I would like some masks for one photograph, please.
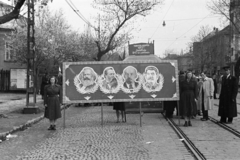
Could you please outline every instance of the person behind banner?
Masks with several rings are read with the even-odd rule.
[[[117,123],[121,122],[119,120],[120,115],[120,111],[121,113],[122,122],[126,122],[125,119],[125,103],[123,102],[114,102],[113,105],[113,109],[116,110],[117,122]]]
[[[61,109],[60,107],[62,103],[62,90],[60,85],[56,84],[56,77],[52,76],[50,79],[50,85],[45,86],[44,91],[44,102],[45,110],[44,117],[49,119],[50,123],[50,128],[49,126],[48,130],[56,130],[56,126],[55,123],[57,119],[61,118]]]
[[[42,78],[41,84],[41,88],[40,93],[42,97],[43,100],[44,98],[44,90],[45,86],[49,84],[49,75],[46,71],[44,75]]]
[[[63,76],[62,78],[62,73],[63,72],[59,71],[57,79],[57,84],[61,86],[62,86],[62,84],[63,78],[62,80]]]

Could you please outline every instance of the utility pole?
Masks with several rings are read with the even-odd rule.
[[[34,25],[35,21],[34,20],[34,0],[29,0],[27,1],[28,11],[28,15],[27,42],[27,82],[26,87],[27,85],[26,96],[26,106],[23,110],[23,113],[29,114],[30,113],[37,113],[39,112],[39,108],[36,105],[36,81],[37,83],[36,74],[36,67],[35,63],[36,59],[35,52],[35,40],[34,33],[35,35]],[[33,102],[31,103],[29,102],[30,96],[30,94],[33,94]],[[30,87],[30,76],[33,83]]]
[[[99,45],[100,43],[100,13],[99,16],[99,20],[98,29],[98,33]]]

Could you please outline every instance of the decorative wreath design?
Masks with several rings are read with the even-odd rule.
[[[147,84],[145,77],[145,73],[144,75],[143,78],[144,76],[143,80],[143,84],[142,82],[143,86],[143,89],[147,92],[149,93],[154,92],[158,92],[162,89],[164,81],[164,78],[162,74],[160,72],[159,75],[156,85],[157,86],[153,89],[152,89],[148,87],[147,87],[146,83]]]
[[[125,87],[124,85],[125,79],[123,77],[125,76],[121,76],[122,80],[120,81],[122,81],[121,90],[125,93],[135,93],[139,92],[141,88],[142,80],[143,79],[141,74],[138,72],[137,71],[138,78],[134,81],[139,84],[135,87],[136,88],[130,89]]]
[[[117,82],[117,86],[111,89],[106,89],[108,88],[104,87],[104,81],[106,80],[103,74],[102,75],[98,77],[98,83],[100,87],[100,89],[103,93],[107,94],[114,93],[120,92],[119,91],[121,88],[122,80],[121,75],[117,74],[116,74],[114,78],[115,78]]]

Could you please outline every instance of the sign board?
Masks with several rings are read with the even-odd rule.
[[[63,103],[81,103],[104,102],[115,102],[122,101],[120,102],[139,101],[156,101],[175,100],[179,100],[178,67],[177,60],[151,61],[144,60],[146,61],[113,61],[91,62],[63,62]]]
[[[27,77],[27,70],[25,69],[11,69],[10,72],[10,90],[25,89],[26,89]]]
[[[10,69],[10,90],[19,90],[26,89],[27,79],[27,69]],[[33,87],[33,83],[32,76],[30,76],[29,85],[29,87]]]
[[[129,47],[129,55],[149,55],[154,54],[154,44],[152,43],[138,43],[134,44],[130,44]]]

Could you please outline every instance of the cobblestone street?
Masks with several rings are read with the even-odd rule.
[[[62,129],[62,121],[59,122],[57,131],[47,131],[48,124],[47,120],[45,120],[25,131],[18,133],[18,138],[10,140],[1,144],[0,148],[1,154],[4,153],[1,157],[5,160],[16,159],[20,160],[27,159],[43,159],[47,160],[52,159],[82,159],[117,160],[140,159],[138,160],[160,159],[164,160],[169,159],[187,159],[189,153],[163,117],[158,114],[145,114],[143,120],[143,127],[140,127],[139,122],[139,115],[127,115],[128,121],[127,123],[116,123],[116,116],[111,106],[104,106],[104,123],[102,128],[101,123],[101,107],[92,107],[85,109],[74,107],[69,108],[66,112],[66,128]],[[20,151],[16,148],[21,146]],[[14,150],[9,151],[9,147]],[[38,134],[38,138],[34,137]],[[170,153],[169,150],[173,150]],[[15,150],[18,153],[14,153]]]
[[[57,131],[48,131],[49,123],[46,118],[31,127],[23,131],[19,131],[15,133],[16,137],[0,143],[0,152],[1,160],[56,160],[60,159],[65,160],[69,159],[84,160],[161,160],[187,160],[194,159],[185,146],[182,139],[180,139],[162,115],[158,113],[154,114],[144,114],[142,118],[142,127],[140,127],[140,119],[139,114],[127,114],[127,122],[116,123],[116,116],[115,112],[111,106],[103,106],[103,125],[101,125],[101,106],[85,107],[77,107],[73,105],[66,110],[66,129],[63,128],[63,117],[57,121]],[[199,116],[192,121],[193,127],[183,127],[184,120],[180,119],[180,127],[206,157],[211,160],[238,160],[240,156],[240,139],[210,121],[201,121]],[[219,119],[217,115],[218,105],[218,100],[214,100],[215,105],[213,110],[209,111],[210,116],[214,118]],[[239,123],[240,117],[236,117],[233,124],[228,125],[240,131]],[[177,125],[179,118],[174,116],[173,119]],[[238,103],[240,99],[238,95]],[[238,111],[240,105],[238,104]]]

